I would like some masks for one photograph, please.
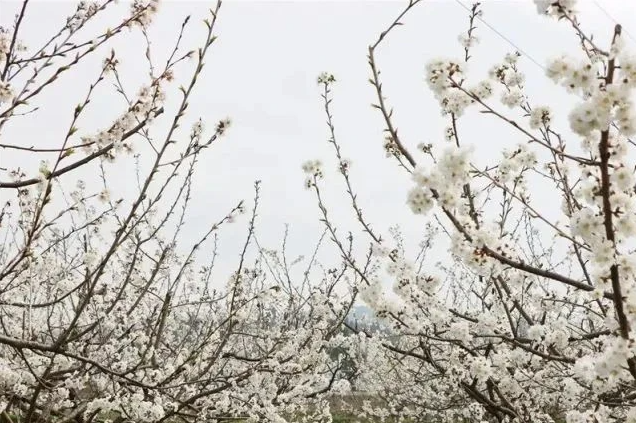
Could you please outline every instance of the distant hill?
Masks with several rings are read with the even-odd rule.
[[[353,307],[349,315],[352,317],[361,319],[362,318],[367,318],[371,319],[371,318],[375,319],[375,315],[374,311],[370,308],[366,306],[362,305],[358,305]]]
[[[381,331],[386,332],[388,328],[386,326],[376,315],[372,309],[363,305],[357,305],[352,308],[346,319],[346,323],[350,326],[360,328],[372,333]]]

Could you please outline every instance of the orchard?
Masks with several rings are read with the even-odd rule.
[[[319,119],[330,155],[280,162],[297,176],[296,191],[284,195],[312,202],[311,211],[281,205],[276,217],[313,219],[316,232],[302,237],[304,245],[291,247],[294,227],[281,230],[282,246],[265,244],[272,214],[262,212],[269,187],[258,179],[251,190],[206,209],[205,224],[192,224],[202,192],[199,181],[216,171],[209,161],[239,124],[230,117],[196,115],[197,97],[215,101],[202,79],[225,63],[215,60],[215,51],[224,41],[222,26],[225,4],[210,2],[206,15],[173,20],[170,38],[151,31],[165,6],[157,0],[79,2],[51,33],[28,24],[31,11],[44,6],[27,0],[0,6],[14,14],[0,32],[0,422],[288,422],[609,423],[636,422],[636,96],[636,49],[627,30],[615,22],[601,38],[587,31],[576,0],[534,0],[542,25],[565,27],[576,41],[563,54],[537,64],[552,96],[539,95],[527,73],[527,55],[515,49],[489,63],[479,41],[490,36],[483,4],[475,3],[455,16],[466,27],[444,58],[428,57],[415,93],[433,100],[446,127],[425,132],[420,143],[397,129],[400,106],[390,99],[392,80],[383,74],[383,53],[401,49],[394,37],[416,9],[428,7],[427,0],[397,2],[366,51],[367,88],[379,132],[371,145],[385,156],[386,167],[362,175],[366,147],[343,140],[348,117],[337,109],[340,91],[348,84],[335,73],[323,72],[311,81]],[[363,178],[382,186],[398,170],[404,195],[398,205],[418,230],[400,230],[370,216]],[[141,52],[131,61],[118,52],[133,40]],[[40,44],[25,44],[26,30],[35,32]],[[38,116],[47,111],[57,117],[51,126]]]

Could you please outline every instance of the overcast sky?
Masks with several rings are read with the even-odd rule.
[[[322,70],[336,74],[334,109],[337,134],[345,156],[353,160],[352,179],[360,195],[359,200],[370,221],[386,235],[389,226],[400,222],[413,243],[418,242],[423,219],[412,215],[405,205],[406,191],[412,186],[408,176],[384,155],[381,117],[370,105],[373,95],[366,58],[367,48],[403,8],[405,1],[300,1],[290,2],[256,1],[227,1],[222,5],[217,32],[219,39],[212,48],[202,79],[192,100],[184,131],[200,116],[212,127],[219,119],[230,116],[234,122],[227,136],[204,155],[197,175],[190,218],[193,240],[196,227],[219,219],[239,198],[251,199],[253,180],[262,179],[261,240],[272,247],[281,238],[284,222],[291,225],[290,250],[308,255],[321,230],[314,196],[303,188],[302,161],[319,158],[326,163],[326,198],[342,231],[355,228],[330,146],[316,77]],[[456,39],[467,27],[467,13],[456,0],[423,1],[404,20],[405,25],[394,32],[377,53],[386,92],[404,141],[412,151],[419,142],[442,142],[446,123],[423,79],[425,63],[436,57],[457,57],[464,54]],[[484,20],[541,64],[553,56],[577,48],[576,38],[566,25],[537,15],[532,1],[488,1],[483,3]],[[24,144],[53,147],[59,146],[73,107],[80,100],[107,50],[97,55],[98,60],[81,65],[82,73],[62,80],[57,88],[44,93],[42,111],[7,126],[2,133],[3,141],[28,138]],[[156,60],[168,55],[183,17],[192,14],[193,24],[184,43],[198,47],[203,35],[201,21],[212,2],[164,1],[150,32]],[[636,36],[636,2],[630,0],[580,1],[582,26],[592,31],[604,46],[612,34],[614,22],[598,6],[620,21],[628,33]],[[72,2],[34,0],[25,20],[22,34],[27,45],[40,43],[74,7]],[[492,128],[492,122],[475,115],[465,118],[466,140],[477,147],[477,157],[485,159],[505,146],[521,141],[508,130]],[[136,34],[126,34],[115,43],[127,86],[139,86],[145,65],[143,40]],[[515,48],[480,22],[476,33],[481,40],[474,52],[474,68],[477,77]],[[520,61],[536,104],[566,103],[569,97],[544,77],[542,69],[525,57]],[[123,102],[116,94],[105,92],[93,106],[82,129],[88,133],[107,125]],[[237,226],[225,235],[226,253],[234,260],[239,239],[243,240],[245,226]],[[0,24],[7,26],[20,6],[16,1],[0,0]],[[125,189],[131,175],[117,171],[121,186]],[[0,155],[0,166],[8,166],[10,155]],[[628,44],[636,50],[636,41],[628,37]]]

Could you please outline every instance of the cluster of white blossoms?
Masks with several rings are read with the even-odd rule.
[[[426,68],[427,82],[441,106],[442,114],[452,114],[456,117],[460,117],[469,106],[477,101],[484,101],[492,96],[495,90],[491,79],[499,83],[505,88],[502,92],[500,99],[503,104],[511,108],[518,107],[525,104],[527,99],[523,91],[525,79],[525,75],[517,68],[516,64],[519,54],[506,54],[503,63],[493,67],[489,73],[490,80],[486,79],[479,81],[473,88],[464,88],[464,82],[466,78],[466,64],[453,60],[436,60],[429,63]]]
[[[364,302],[375,310],[382,310],[386,308],[387,301],[384,288],[381,281],[376,278],[370,278],[359,286],[360,297]]]
[[[226,134],[227,129],[231,126],[232,122],[230,118],[227,118],[220,120],[217,124],[215,128],[215,132],[218,136],[222,136]]]
[[[330,73],[326,72],[322,72],[318,77],[317,79],[317,83],[320,84],[331,84],[337,81],[334,75]]]
[[[7,102],[8,102],[13,98],[14,94],[9,83],[5,83],[4,81],[0,81],[0,104]]]
[[[510,68],[505,72],[504,81],[507,86],[512,87],[522,87],[525,81],[525,77],[523,73],[516,69]]]
[[[592,411],[582,412],[574,410],[567,411],[566,418],[567,423],[578,423],[601,422],[605,422],[612,421],[611,416],[611,409],[604,405],[599,405],[598,410]],[[626,423],[630,423],[635,420],[629,419],[631,420],[626,420]]]
[[[610,289],[609,280],[605,277],[612,265],[619,263],[625,280],[624,290],[629,293],[634,289],[633,265],[629,264],[632,260],[629,247],[631,241],[636,234],[636,199],[634,191],[636,183],[631,159],[628,153],[628,140],[618,133],[607,133],[608,155],[607,185],[603,185],[604,175],[598,166],[585,166],[579,186],[575,192],[582,206],[572,213],[570,220],[572,234],[581,238],[593,253],[590,257],[599,288]],[[613,240],[608,239],[605,209],[607,200],[611,208],[612,235]],[[590,148],[590,156],[599,158],[598,146],[586,140],[583,145]],[[587,137],[602,137],[596,130]]]
[[[157,13],[160,2],[159,0],[134,0],[131,6],[131,14],[133,18],[133,22],[140,25],[144,27],[149,25],[151,23],[153,18]]]
[[[11,40],[9,32],[4,28],[0,26],[0,66],[4,66],[8,56],[11,44]],[[0,104],[8,102],[13,98],[13,91],[9,82],[4,80],[0,80]]]
[[[514,108],[520,106],[525,103],[526,97],[523,91],[525,80],[525,76],[518,68],[516,64],[520,53],[508,53],[504,58],[503,62],[491,68],[489,72],[489,76],[492,80],[496,81],[504,87],[500,99],[502,103],[510,108]]]
[[[633,88],[636,87],[636,55],[632,53],[626,51],[619,56],[619,60],[620,66],[618,80],[621,84],[629,86]]]
[[[344,158],[340,161],[338,168],[338,169],[342,174],[347,175],[349,172],[351,168],[352,163],[350,159]]]
[[[584,137],[595,131],[606,131],[611,123],[615,123],[623,135],[630,136],[636,133],[635,114],[631,90],[635,86],[634,71],[635,63],[632,55],[618,53],[616,59],[617,72],[611,84],[608,84],[606,79],[600,75],[596,64],[588,61],[577,65],[565,56],[554,60],[548,65],[548,76],[565,86],[571,91],[580,94],[586,99],[571,111],[569,117],[571,128],[574,132]]]
[[[205,128],[204,122],[199,118],[192,126],[190,135],[192,139],[197,139],[195,140],[200,141],[201,138]]]
[[[347,352],[351,341],[340,335],[330,336],[339,315],[334,316],[328,302],[347,304],[347,297],[325,296],[326,287],[314,285],[306,297],[298,291],[287,294],[264,280],[265,272],[258,268],[247,268],[224,290],[210,291],[200,273],[185,271],[193,265],[175,253],[156,253],[165,269],[157,272],[152,263],[139,258],[133,244],[126,242],[120,256],[103,269],[107,277],[96,285],[87,307],[77,315],[80,333],[73,333],[67,347],[77,355],[68,356],[62,350],[54,362],[32,350],[26,350],[18,357],[8,345],[0,346],[0,405],[16,404],[15,397],[26,398],[34,394],[39,382],[33,377],[49,369],[60,374],[40,396],[37,405],[48,403],[55,414],[82,413],[87,417],[94,415],[121,415],[139,422],[156,422],[173,415],[184,402],[191,403],[201,418],[215,419],[224,416],[257,416],[267,414],[274,421],[281,421],[282,415],[320,408],[321,393],[333,378],[339,391],[346,392],[348,385],[330,373],[332,349]],[[31,260],[29,268],[0,297],[4,308],[24,309],[27,316],[3,313],[3,320],[11,326],[3,336],[13,339],[31,339],[45,346],[62,333],[76,314],[64,311],[85,300],[72,272],[53,250]],[[98,251],[89,262],[69,265],[85,267],[89,273],[103,262]],[[43,323],[48,319],[56,322],[55,328]],[[47,301],[55,302],[45,308],[38,305]],[[156,320],[161,309],[166,318]],[[124,284],[112,284],[115,280],[130,281]],[[336,312],[342,314],[345,307],[335,307]],[[185,290],[186,286],[196,287],[199,291]],[[69,283],[62,288],[63,274]],[[137,229],[153,231],[152,226]],[[172,284],[174,291],[165,290]]]
[[[576,7],[577,0],[534,0],[537,10],[538,14],[544,14],[552,16],[559,18],[565,15],[569,16],[574,14],[576,11],[575,7]]]
[[[502,103],[510,108],[518,107],[523,104],[523,103],[526,98],[521,89],[516,87],[508,91],[503,92],[501,98]]]
[[[95,1],[80,1],[77,6],[75,13],[71,16],[67,18],[67,27],[72,31],[76,30],[85,23],[96,14],[100,7],[99,3]]]
[[[132,152],[132,146],[130,141],[126,139],[126,134],[142,121],[149,122],[153,120],[161,106],[165,100],[165,95],[159,82],[150,86],[144,86],[139,90],[137,99],[133,104],[123,115],[116,119],[112,125],[107,129],[101,131],[95,135],[82,137],[82,142],[87,153],[93,153],[110,145],[114,146],[112,152],[116,153],[121,151]]]
[[[517,182],[519,181],[520,172],[532,168],[537,163],[536,154],[531,150],[527,144],[519,144],[516,148],[510,151],[505,150],[503,153],[503,158],[497,168],[497,179],[501,182],[506,183],[513,179]]]
[[[303,172],[307,175],[305,180],[305,184],[304,184],[306,188],[310,188],[314,184],[314,180],[323,178],[323,168],[321,160],[310,160],[305,162],[302,166]]]
[[[546,127],[550,126],[552,119],[550,108],[543,106],[532,108],[530,115],[530,119],[529,124],[532,129],[537,129]]]
[[[5,63],[10,50],[11,38],[8,30],[0,26],[0,65]]]
[[[463,80],[464,67],[465,65],[453,60],[435,60],[427,64],[426,71],[426,80],[430,88],[434,93],[441,106],[443,114],[451,113],[457,116],[461,116],[463,112],[474,100],[466,93],[456,87],[456,82]],[[483,92],[489,90],[482,88]]]
[[[470,90],[471,94],[482,100],[488,99],[492,95],[494,91],[494,87],[493,87],[491,82],[487,80],[480,81],[471,91]]]
[[[414,187],[408,192],[407,202],[412,211],[416,214],[425,214],[433,207],[434,203],[434,199],[432,193],[428,189],[420,187]]]
[[[428,63],[426,67],[427,78],[427,82],[432,91],[437,95],[443,93],[444,91],[452,86],[450,78],[454,77],[458,77],[458,79],[462,79],[463,71],[462,65],[455,61],[439,59]]]
[[[546,73],[549,78],[567,88],[568,92],[581,93],[587,96],[600,83],[596,65],[592,63],[588,60],[577,63],[568,56],[562,56],[549,61],[547,68]]]
[[[420,167],[415,169],[412,176],[417,185],[409,191],[407,203],[416,214],[425,214],[433,207],[435,198],[443,207],[454,209],[460,206],[463,187],[469,176],[470,164],[468,159],[471,149],[449,146],[443,151],[434,167],[429,171]]]
[[[468,49],[474,46],[479,43],[479,38],[475,35],[473,34],[469,35],[465,33],[463,33],[458,36],[458,40],[462,46],[466,49]]]

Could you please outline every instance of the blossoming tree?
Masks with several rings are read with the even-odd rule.
[[[189,18],[182,24],[170,56],[162,67],[151,61],[151,44],[147,42],[148,81],[135,92],[126,89],[113,42],[128,31],[145,32],[158,8],[157,0],[134,1],[117,25],[98,29],[106,12],[120,7],[112,0],[79,3],[76,10],[42,46],[34,48],[21,45],[21,31],[32,3],[23,1],[12,28],[0,30],[0,130],[3,135],[15,125],[30,119],[29,131],[1,142],[0,218],[0,420],[27,422],[114,422],[212,421],[230,416],[277,422],[289,417],[324,420],[330,413],[323,400],[328,392],[348,387],[341,370],[350,342],[337,329],[352,303],[346,287],[348,267],[337,268],[315,279],[316,260],[287,262],[285,253],[262,249],[255,241],[259,183],[247,228],[236,233],[245,239],[232,274],[219,278],[216,271],[217,232],[249,207],[241,203],[217,216],[192,244],[184,240],[192,194],[191,186],[200,157],[223,137],[231,122],[222,120],[210,131],[197,119],[189,132],[180,129],[188,119],[186,111],[214,44],[220,1],[205,20],[206,34],[197,50],[184,49],[182,36],[190,27]],[[78,105],[40,100],[53,86],[77,73],[82,62],[107,55]],[[36,120],[38,110],[67,107],[68,122],[61,122],[63,137],[44,146],[32,146],[29,140],[44,136]],[[98,130],[85,117],[112,83],[125,103],[114,120],[102,119]],[[117,173],[131,166],[136,170],[137,186],[132,196],[116,192]],[[47,137],[60,130],[47,127]],[[184,82],[179,89],[172,84],[180,79]],[[300,276],[293,269],[305,266]]]
[[[381,237],[363,215],[350,179],[351,167],[341,153],[330,108],[335,77],[326,73],[319,77],[330,136],[356,217],[373,247],[373,259],[383,267],[363,266],[339,238],[323,200],[321,182],[323,171],[318,161],[305,164],[306,186],[316,193],[323,220],[342,256],[359,275],[359,294],[391,328],[389,335],[353,328],[372,350],[364,376],[383,401],[366,404],[362,413],[375,415],[430,416],[434,421],[507,422],[636,422],[636,257],[635,253],[636,217],[633,140],[636,122],[633,93],[636,86],[636,58],[625,46],[620,25],[615,26],[610,44],[602,47],[580,27],[574,0],[535,0],[539,13],[554,17],[571,27],[579,39],[583,60],[563,56],[548,62],[546,73],[557,89],[566,89],[579,103],[570,111],[535,103],[532,92],[527,92],[518,53],[510,54],[493,66],[488,78],[476,79],[467,70],[474,60],[477,24],[481,15],[479,3],[470,8],[468,31],[460,37],[462,54],[456,59],[430,61],[424,78],[448,122],[443,142],[419,146],[416,154],[398,132],[385,94],[375,53],[419,0],[412,0],[369,49],[370,81],[377,96],[375,105],[384,126],[386,151],[414,180],[406,202],[415,214],[435,217],[429,221],[450,243],[448,260],[438,268],[426,258],[423,266],[410,260],[401,247]],[[508,147],[485,166],[474,158],[474,133],[462,132],[462,120],[472,114],[511,129],[524,141]],[[538,191],[555,193],[558,206],[537,199]],[[569,127],[560,125],[554,116],[568,115]],[[385,279],[392,280],[394,297],[385,292]]]

